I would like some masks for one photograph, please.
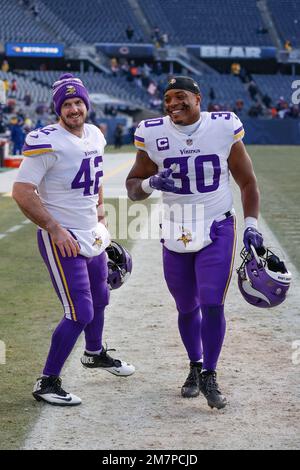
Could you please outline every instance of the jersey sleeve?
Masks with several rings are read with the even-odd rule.
[[[26,137],[22,152],[25,157],[30,157],[24,159],[20,167],[15,181],[17,182],[30,183],[38,187],[48,170],[49,171],[56,161],[56,157],[54,154],[55,150],[46,129],[44,133],[39,130],[30,132]]]
[[[49,137],[49,136],[42,132],[43,128],[42,130],[30,132],[26,137],[22,152],[25,157],[29,157],[34,156],[52,153],[56,152],[53,146],[53,141]]]
[[[30,183],[38,187],[42,180],[46,174],[52,167],[55,164],[56,158],[55,156],[45,155],[38,155],[33,158],[25,158],[22,163],[18,171],[15,181],[25,183]]]
[[[242,123],[238,117],[235,113],[232,113],[233,125],[233,143],[235,143],[243,139],[243,138],[245,134],[244,128]]]
[[[141,121],[137,127],[134,136],[134,144],[137,149],[146,151],[145,131],[144,121]]]

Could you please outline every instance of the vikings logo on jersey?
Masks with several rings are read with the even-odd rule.
[[[98,235],[94,232],[92,232],[93,238],[94,236],[94,241],[92,246],[97,246],[101,247],[103,243],[103,242],[100,236],[96,236]]]
[[[176,240],[178,241],[182,241],[185,247],[192,241],[192,235],[190,231],[186,229],[183,226],[181,227],[182,235],[181,237]]]

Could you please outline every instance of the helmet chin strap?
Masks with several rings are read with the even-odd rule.
[[[258,265],[262,265],[262,262],[256,251],[256,249],[252,246],[254,245],[250,244],[250,247],[254,256],[255,259]]]

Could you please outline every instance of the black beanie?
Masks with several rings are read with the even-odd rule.
[[[166,87],[164,91],[164,95],[168,90],[173,89],[177,89],[189,91],[195,94],[200,94],[200,90],[198,85],[192,78],[185,76],[175,76],[168,81],[168,85]]]

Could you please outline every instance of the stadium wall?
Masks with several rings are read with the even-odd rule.
[[[242,118],[243,123],[245,130],[245,136],[243,140],[246,145],[300,145],[300,120],[283,119],[271,120],[267,120],[251,118]],[[105,124],[107,128],[105,135],[108,145],[114,145],[114,132],[117,124],[122,124],[124,127],[123,144],[128,144],[132,143],[132,134],[125,132],[126,120],[121,118],[109,119],[101,118],[99,120],[99,124]]]
[[[249,118],[250,119],[243,119],[243,122],[245,130],[245,138],[243,139],[245,144],[270,145],[300,145],[300,121],[298,120],[283,119],[273,120],[265,120]]]

